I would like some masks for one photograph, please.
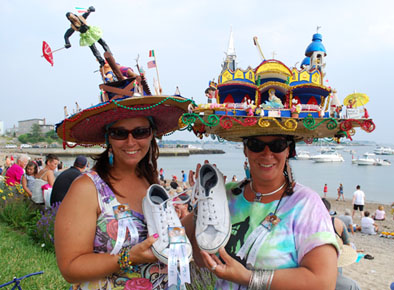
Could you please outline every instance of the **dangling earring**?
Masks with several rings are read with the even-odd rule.
[[[108,151],[108,161],[110,166],[113,167],[113,161],[114,163],[112,149],[111,147]]]
[[[244,168],[246,179],[249,179],[247,180],[251,179],[250,166],[249,167],[248,157],[246,157],[246,159],[244,163]]]
[[[285,169],[288,180],[290,186],[292,187],[294,182],[292,171],[289,163],[289,158],[287,158],[286,161],[285,165],[286,167]]]
[[[152,162],[153,158],[153,151],[151,146],[148,153],[149,155],[149,166],[150,164],[153,168],[153,160]]]

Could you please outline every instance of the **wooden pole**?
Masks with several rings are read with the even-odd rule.
[[[162,91],[160,83],[158,68],[158,66],[156,58],[156,53],[154,53],[154,59],[156,67],[157,77],[158,84],[159,88],[159,94],[162,94]]]

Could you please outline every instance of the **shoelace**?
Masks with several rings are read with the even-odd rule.
[[[173,200],[175,199],[180,195],[185,193],[187,191],[183,191],[173,197],[166,200],[160,204],[158,205],[160,206],[162,210],[160,214],[160,223],[161,227],[160,228],[161,232],[160,234],[163,238],[163,240],[166,244],[168,241],[168,227],[175,226],[174,216],[178,216],[173,205],[176,204],[182,204],[186,203],[190,200],[190,196],[186,201],[180,200]],[[162,213],[164,212],[165,214]]]
[[[200,201],[201,208],[199,205],[199,210],[196,215],[201,215],[203,220],[203,226],[208,225],[217,225],[218,223],[217,217],[216,215],[215,204],[214,204],[211,196],[206,196],[206,194],[200,195],[199,187],[197,182],[196,182],[193,187],[192,192],[192,200],[194,200],[192,204],[194,208]],[[205,190],[204,188],[204,192],[205,194]],[[205,209],[208,208],[208,210]]]

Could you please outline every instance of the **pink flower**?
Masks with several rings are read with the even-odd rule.
[[[118,221],[116,219],[112,219],[107,225],[106,228],[107,232],[111,239],[115,240],[117,239],[118,225]]]
[[[143,278],[132,278],[126,282],[124,290],[150,290],[154,287],[153,286],[149,279]]]

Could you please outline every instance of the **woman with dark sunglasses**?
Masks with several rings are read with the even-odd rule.
[[[227,245],[219,250],[217,255],[201,251],[194,250],[194,257],[197,264],[207,268],[217,277],[215,289],[334,289],[336,278],[337,245],[329,216],[318,194],[293,180],[289,158],[295,155],[295,142],[293,136],[275,135],[267,136],[252,136],[243,138],[244,152],[250,167],[251,178],[238,183],[228,183],[226,189],[232,227],[231,234]],[[185,220],[190,237],[194,237],[192,217]]]
[[[91,170],[78,177],[72,184],[57,212],[55,227],[55,246],[58,265],[63,277],[69,282],[74,284],[73,289],[83,290],[130,289],[168,289],[167,266],[160,263],[152,251],[152,245],[159,237],[157,233],[149,235],[142,207],[142,203],[149,187],[153,184],[159,184],[157,164],[159,153],[156,138],[177,129],[179,116],[185,112],[190,101],[179,97],[148,96],[128,98],[107,103],[84,110],[75,118],[67,119],[58,126],[58,134],[65,140],[83,144],[105,144],[106,149],[98,156],[94,158],[96,162]]]

